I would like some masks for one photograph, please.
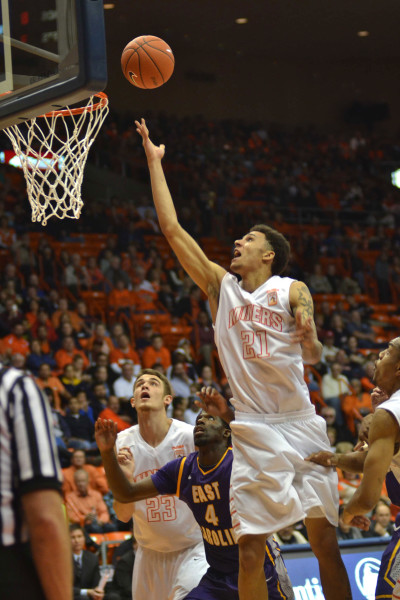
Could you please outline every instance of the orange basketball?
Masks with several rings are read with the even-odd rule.
[[[137,87],[144,89],[153,89],[159,87],[168,81],[172,74],[174,69],[175,60],[171,49],[167,43],[158,37],[150,35],[144,35],[136,38],[128,43],[124,49],[121,58],[121,64],[124,75],[129,82]]]

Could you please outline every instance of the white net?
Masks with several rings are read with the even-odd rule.
[[[81,193],[84,169],[90,148],[108,113],[108,97],[103,93],[98,93],[88,99],[86,106],[78,108],[67,107],[4,129],[12,144],[14,151],[20,160],[27,185],[27,191],[32,211],[32,221],[46,225],[49,218],[55,216],[60,219],[69,218],[79,219],[83,204]]]

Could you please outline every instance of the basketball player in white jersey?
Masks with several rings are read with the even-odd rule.
[[[238,539],[240,560],[239,595],[241,600],[267,600],[268,594],[262,567],[266,537],[273,532],[304,518],[310,543],[319,562],[321,581],[326,600],[347,600],[351,598],[350,586],[338,546],[335,529],[338,519],[337,475],[331,470],[326,476],[324,467],[313,469],[303,459],[312,452],[329,445],[324,420],[315,414],[303,376],[303,361],[316,364],[321,356],[322,346],[317,338],[311,296],[305,284],[279,276],[286,266],[289,254],[289,244],[281,234],[264,225],[255,227],[241,239],[236,241],[231,270],[241,276],[241,282],[218,265],[210,261],[194,240],[179,224],[161,164],[165,148],[151,143],[144,119],[135,124],[142,138],[150,173],[153,197],[161,229],[185,270],[195,282],[208,296],[215,328],[215,336],[220,358],[234,396],[235,418],[232,428],[234,455],[232,474],[232,518]]]
[[[362,482],[344,509],[343,518],[345,523],[368,530],[369,520],[363,517],[375,507],[381,495],[383,482],[385,481],[388,495],[392,503],[397,506],[400,502],[400,340],[399,336],[390,342],[387,349],[381,352],[375,365],[374,382],[377,386],[371,396],[375,411],[369,423],[368,440],[368,451],[352,452],[348,454],[336,454],[325,451],[312,454],[307,460],[328,467],[338,467],[350,472],[363,473]],[[382,557],[375,594],[375,599],[390,598],[399,576],[400,566],[400,512],[396,518],[395,526],[392,538]]]
[[[198,583],[208,567],[205,556],[201,532],[190,510],[185,503],[173,496],[161,496],[156,498],[140,501],[134,504],[122,504],[115,501],[114,506],[118,518],[123,521],[128,521],[132,516],[134,523],[134,534],[138,544],[138,548],[135,559],[132,583],[132,596],[134,600],[179,600],[185,597]],[[138,481],[156,472],[168,462],[181,456],[185,456],[194,451],[193,427],[183,422],[167,418],[166,408],[172,401],[172,390],[168,378],[153,369],[144,369],[139,374],[134,384],[132,404],[136,409],[138,417],[138,424],[120,433],[117,439],[117,450],[120,454],[131,453],[133,457],[133,472],[124,470],[127,477],[134,481]],[[132,470],[132,460],[126,461]]]

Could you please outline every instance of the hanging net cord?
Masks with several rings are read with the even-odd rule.
[[[34,118],[21,124],[11,126],[4,131],[11,141],[14,151],[20,160],[27,185],[27,191],[32,211],[32,221],[45,225],[51,216],[79,219],[83,204],[81,193],[84,169],[90,148],[108,113],[108,98],[102,94],[100,103],[94,104],[95,96],[91,97],[85,107],[79,110],[70,108]]]

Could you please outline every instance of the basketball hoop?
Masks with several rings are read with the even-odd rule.
[[[27,192],[32,211],[32,222],[41,222],[44,227],[51,216],[55,216],[60,219],[69,218],[79,219],[83,204],[81,193],[84,169],[90,148],[108,113],[108,98],[106,94],[99,92],[90,97],[85,106],[54,111],[9,127],[3,130],[11,141],[14,150],[20,161],[27,184]]]

